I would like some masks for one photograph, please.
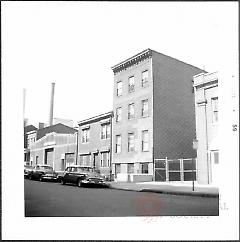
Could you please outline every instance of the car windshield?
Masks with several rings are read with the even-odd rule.
[[[89,167],[78,167],[77,170],[77,172],[93,172],[93,168]]]
[[[53,170],[53,168],[49,166],[41,166],[40,169],[47,170]]]

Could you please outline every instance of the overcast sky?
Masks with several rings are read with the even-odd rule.
[[[180,2],[116,2],[6,2],[2,5],[2,47],[5,72],[3,76],[7,81],[6,85],[14,86],[20,93],[24,87],[26,92],[25,117],[29,119],[29,123],[48,122],[51,86],[51,82],[55,82],[54,117],[70,119],[77,121],[112,110],[113,86],[113,74],[111,67],[116,64],[147,48],[153,49],[164,54],[168,55],[209,71],[219,71],[223,66],[233,73],[233,64],[237,59],[237,3],[199,2],[186,3]]]

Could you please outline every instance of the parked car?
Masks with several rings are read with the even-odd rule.
[[[40,164],[35,166],[34,166],[32,170],[29,175],[29,179],[34,179],[42,181],[46,180],[53,181],[57,181],[58,177],[57,178],[57,174],[50,165],[44,165]]]
[[[72,166],[67,167],[62,177],[61,182],[63,185],[67,183],[75,184],[80,187],[83,186],[91,185],[99,186],[103,186],[107,187],[108,185],[105,180],[105,179],[101,177],[98,173],[94,172],[93,168],[89,167],[84,167],[76,165]]]
[[[29,175],[33,169],[33,166],[29,165],[24,165],[24,178],[29,178]]]

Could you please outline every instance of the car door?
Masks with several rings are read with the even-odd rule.
[[[65,169],[65,173],[63,178],[65,179],[63,180],[67,183],[70,182],[70,173],[71,167],[69,167]]]

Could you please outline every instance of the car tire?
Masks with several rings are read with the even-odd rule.
[[[61,180],[61,184],[64,185],[65,185],[65,182],[63,178]]]

